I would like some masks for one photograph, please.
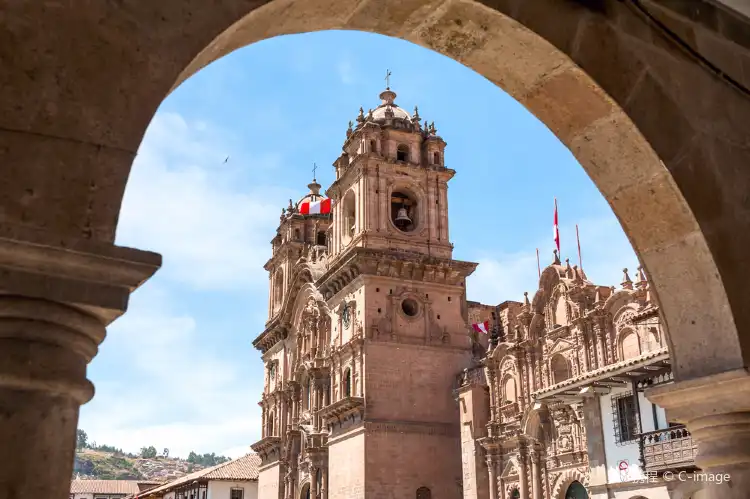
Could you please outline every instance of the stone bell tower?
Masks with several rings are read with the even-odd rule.
[[[327,192],[333,203],[333,220],[330,230],[328,270],[315,282],[330,311],[332,402],[319,411],[328,433],[328,497],[332,499],[382,497],[461,497],[461,468],[458,408],[452,396],[455,375],[470,364],[471,348],[467,325],[465,281],[477,264],[453,260],[448,228],[447,184],[456,172],[444,166],[445,141],[438,136],[434,124],[422,124],[416,107],[412,116],[395,103],[396,93],[388,88],[380,94],[381,105],[366,113],[361,108],[355,124],[350,122],[341,156],[335,161],[336,179]]]

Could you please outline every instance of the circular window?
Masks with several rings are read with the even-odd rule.
[[[413,317],[417,315],[419,310],[418,302],[410,298],[406,298],[402,303],[402,310],[405,315],[409,317]]]

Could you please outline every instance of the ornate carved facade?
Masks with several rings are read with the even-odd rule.
[[[261,499],[338,498],[388,497],[461,498],[461,473],[458,411],[453,394],[456,373],[471,365],[472,347],[467,330],[466,277],[473,272],[477,264],[453,260],[448,230],[447,184],[456,172],[444,166],[445,142],[438,136],[434,124],[421,123],[416,107],[412,116],[394,103],[396,94],[387,88],[380,96],[382,102],[375,110],[363,111],[349,127],[341,156],[335,161],[336,179],[327,192],[333,206],[331,214],[302,215],[302,203],[321,201],[320,185],[313,181],[308,195],[283,210],[271,257],[266,266],[270,279],[269,321],[253,343],[262,353],[267,375],[262,401],[263,438],[251,446],[263,458],[258,488]]]
[[[657,425],[657,410],[661,411],[659,419],[666,421],[660,408],[653,407],[654,421],[648,423],[647,411],[638,411],[639,402],[649,404],[642,396],[642,388],[657,379],[670,378],[669,355],[658,311],[644,273],[639,267],[634,284],[625,269],[621,290],[592,284],[581,269],[560,262],[555,253],[555,262],[542,272],[538,290],[530,302],[526,293],[523,302],[503,302],[493,314],[496,318],[488,349],[476,366],[459,374],[457,391],[462,407],[462,423],[473,430],[462,440],[467,498],[515,499],[554,499],[594,497],[601,493],[605,498],[613,480],[621,487],[634,487],[644,475],[643,442],[640,447],[640,465],[628,459],[607,463],[616,453],[605,449],[610,424],[616,432],[629,432],[629,436],[616,435],[618,445],[639,439],[643,426]],[[635,412],[613,409],[610,421],[603,420],[602,398],[625,388],[634,389],[625,396],[626,402],[634,401]],[[477,320],[485,320],[493,311],[485,305],[472,304],[470,313]],[[632,474],[615,481],[609,475],[617,465],[621,473],[631,467]],[[647,488],[664,484],[656,480],[640,487]],[[692,465],[692,453],[685,464]],[[638,449],[638,441],[630,446]]]
[[[262,352],[267,377],[262,400],[263,438],[252,446],[262,459],[259,487],[260,499],[348,499],[369,497],[470,499],[577,499],[609,493],[611,463],[607,464],[607,438],[622,446],[634,473],[647,469],[646,459],[675,459],[663,444],[666,417],[654,408],[652,422],[642,421],[642,389],[658,377],[669,378],[669,356],[657,308],[641,268],[633,284],[626,270],[621,289],[593,284],[581,269],[556,259],[542,274],[534,298],[492,306],[466,301],[465,282],[477,264],[454,260],[448,233],[447,184],[456,172],[443,166],[445,145],[432,123],[421,125],[416,107],[413,117],[395,104],[395,93],[387,89],[380,96],[383,104],[350,122],[341,156],[334,163],[337,178],[327,191],[332,207],[330,213],[312,214],[301,206],[326,200],[314,179],[306,196],[283,210],[271,257],[265,267],[269,274],[269,321],[253,344]],[[493,322],[492,335],[476,337],[469,325],[487,320]],[[604,408],[612,399],[613,431],[604,431]],[[640,433],[655,430],[640,446],[641,468],[635,465]]]

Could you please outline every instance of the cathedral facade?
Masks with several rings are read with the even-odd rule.
[[[387,88],[380,96],[382,104],[350,121],[341,155],[335,160],[336,179],[323,195],[315,179],[304,197],[283,209],[269,262],[269,317],[263,332],[253,342],[264,360],[266,377],[262,399],[262,438],[251,447],[260,455],[259,498],[264,499],[355,499],[359,498],[474,499],[540,499],[669,498],[673,487],[664,481],[663,472],[693,468],[694,446],[686,429],[669,423],[663,410],[645,399],[644,388],[672,380],[667,345],[657,305],[641,268],[632,282],[626,270],[620,289],[592,284],[582,269],[558,258],[540,274],[539,287],[533,297],[492,306],[466,301],[466,279],[478,265],[453,259],[449,231],[447,187],[455,172],[444,165],[445,142],[432,124],[422,123],[416,108],[411,115],[395,104],[396,94]]]
[[[366,113],[361,109],[355,123],[350,123],[341,155],[335,162],[336,179],[323,197],[316,181],[309,185],[309,194],[283,211],[271,258],[266,265],[270,278],[269,321],[254,342],[266,364],[266,382],[262,398],[263,438],[252,446],[262,459],[258,490],[262,499],[401,497],[461,497],[461,467],[458,411],[454,393],[456,373],[471,365],[472,348],[467,331],[466,277],[473,272],[477,264],[453,260],[449,231],[447,184],[456,173],[444,165],[445,144],[433,124],[421,123],[417,109],[410,115],[395,103],[396,94],[388,89],[380,94],[381,105]],[[321,209],[326,199],[332,208]]]

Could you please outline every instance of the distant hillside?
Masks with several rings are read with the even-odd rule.
[[[206,467],[199,464],[194,464],[178,458],[167,458],[163,457],[149,458],[132,457],[122,454],[90,449],[78,449],[76,453],[74,472],[74,476],[78,476],[82,479],[148,480],[169,481]]]
[[[79,429],[73,477],[79,476],[81,479],[144,480],[169,481],[185,475],[230,460],[226,457],[209,454],[199,455],[192,451],[187,459],[168,457],[169,453],[167,448],[159,456],[153,446],[141,449],[140,455],[135,455],[107,445],[98,445],[94,443],[88,443],[86,433]]]

